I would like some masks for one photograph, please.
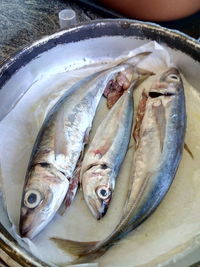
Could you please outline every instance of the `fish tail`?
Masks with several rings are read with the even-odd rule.
[[[57,238],[51,238],[52,241],[55,242],[58,247],[65,252],[72,254],[72,255],[77,257],[76,259],[66,264],[71,266],[72,265],[76,264],[87,263],[92,261],[100,257],[107,251],[109,247],[113,245],[113,243],[103,246],[99,246],[97,245],[101,243],[100,241],[84,242],[69,240]]]
[[[96,245],[99,241],[86,242],[82,242],[70,240],[53,237],[51,240],[56,243],[57,246],[64,251],[65,251],[75,256],[77,256],[80,258],[83,256],[85,256],[90,253],[90,251],[92,252]]]
[[[79,266],[79,264],[87,264],[91,262],[95,262],[94,261],[105,253],[105,251],[97,251],[99,252],[84,255],[79,257],[72,261],[67,264],[67,265],[71,265],[69,266],[74,265],[72,266],[77,265]],[[65,264],[64,266],[66,266]]]

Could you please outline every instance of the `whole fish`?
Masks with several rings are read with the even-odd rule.
[[[112,197],[115,186],[115,181],[127,150],[131,134],[133,111],[132,85],[129,90],[126,91],[112,108],[99,126],[91,143],[84,157],[80,174],[81,182],[83,190],[84,198],[90,210],[96,219],[99,219],[105,215]]]
[[[113,78],[119,72],[130,68],[130,64],[122,64],[110,70],[90,76],[82,80],[70,88],[67,92],[51,111],[44,123],[39,133],[33,149],[26,176],[22,199],[20,222],[19,228],[21,236],[32,238],[38,234],[47,224],[53,217],[65,198],[69,188],[69,184],[73,184],[73,178],[75,178],[74,171],[84,145],[84,140],[86,140],[89,133],[96,110],[104,90],[109,80]],[[144,56],[138,55],[138,61]]]
[[[167,192],[173,180],[182,156],[186,124],[185,100],[182,80],[179,71],[175,68],[170,68],[161,75],[153,84],[149,90],[144,90],[139,104],[134,132],[134,137],[136,141],[133,165],[128,194],[128,198],[125,205],[124,212],[120,221],[111,234],[105,240],[94,242],[79,242],[55,238],[52,238],[60,248],[66,250],[79,257],[74,263],[89,261],[102,255],[109,248],[144,221],[157,207]]]

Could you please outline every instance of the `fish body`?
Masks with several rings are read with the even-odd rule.
[[[115,186],[115,181],[127,150],[131,134],[133,111],[133,107],[132,86],[129,90],[125,91],[123,95],[112,108],[99,126],[91,143],[88,150],[85,155],[83,160],[80,177],[83,190],[84,198],[90,210],[96,219],[99,219],[105,215],[112,197]]]
[[[179,71],[175,68],[171,68],[166,71],[154,82],[149,90],[144,90],[139,104],[134,133],[134,137],[136,142],[135,147],[135,152],[133,161],[133,165],[127,198],[124,208],[124,212],[120,221],[111,234],[105,239],[101,241],[85,243],[59,239],[53,239],[57,245],[80,257],[74,262],[84,262],[98,257],[105,253],[107,249],[134,229],[148,217],[157,207],[169,189],[177,170],[182,154],[184,142],[186,123],[185,101],[183,83]]]
[[[119,72],[126,69],[131,65],[122,64],[111,70],[95,74],[84,79],[73,86],[69,90],[49,113],[39,133],[33,149],[26,176],[22,199],[21,209],[20,224],[19,228],[21,236],[32,238],[40,232],[54,216],[56,212],[65,198],[70,185],[74,185],[72,179],[76,178],[74,172],[76,165],[84,146],[84,141],[89,133],[96,110],[108,81],[114,77]],[[70,190],[75,191],[75,189],[70,186]],[[76,182],[75,187],[79,184]]]
[[[123,217],[113,234],[116,241],[132,230],[147,218],[157,207],[167,192],[174,178],[182,156],[186,125],[186,118],[184,90],[182,80],[180,74],[177,69],[172,68],[162,74],[156,82],[151,86],[150,90],[144,91],[138,106],[138,113],[134,132],[135,144],[135,149],[132,174],[130,182],[127,200],[124,209]],[[139,132],[137,130],[139,124]]]

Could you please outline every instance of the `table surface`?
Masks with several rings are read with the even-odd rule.
[[[0,16],[1,20],[0,29],[0,33],[1,37],[0,42],[0,63],[30,43],[46,35],[52,34],[60,29],[58,21],[58,15],[59,11],[65,8],[73,8],[77,15],[77,22],[89,21],[89,20],[109,17],[109,13],[102,14],[102,13],[91,8],[87,5],[81,5],[82,0],[73,1],[63,0],[1,0],[0,7]],[[195,23],[186,22],[186,26],[181,28],[183,32],[187,33],[196,38],[200,36],[200,19],[198,20],[195,16]],[[171,23],[163,25],[171,27]],[[182,26],[182,21],[178,23]],[[85,1],[88,2],[96,2],[94,1]]]

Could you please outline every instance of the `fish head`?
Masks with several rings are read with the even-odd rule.
[[[107,166],[107,164],[100,164],[91,167],[83,174],[82,185],[85,200],[90,210],[94,216],[97,220],[101,219],[106,213],[110,202],[112,197],[112,195],[114,188],[114,179],[112,179],[113,173],[112,169]]]
[[[173,67],[172,67],[160,75],[159,76],[156,81],[153,85],[151,89],[154,91],[150,90],[150,96],[153,97],[157,97],[157,94],[153,95],[152,92],[156,91],[165,96],[171,96],[176,95],[182,86],[182,81],[180,73],[177,68]]]
[[[32,238],[38,234],[49,222],[51,220],[62,203],[66,194],[69,184],[69,183],[65,176],[60,172],[50,166],[50,164],[45,163],[41,163],[33,166],[30,171],[28,175],[27,183],[25,185],[22,199],[19,230],[22,237]]]

